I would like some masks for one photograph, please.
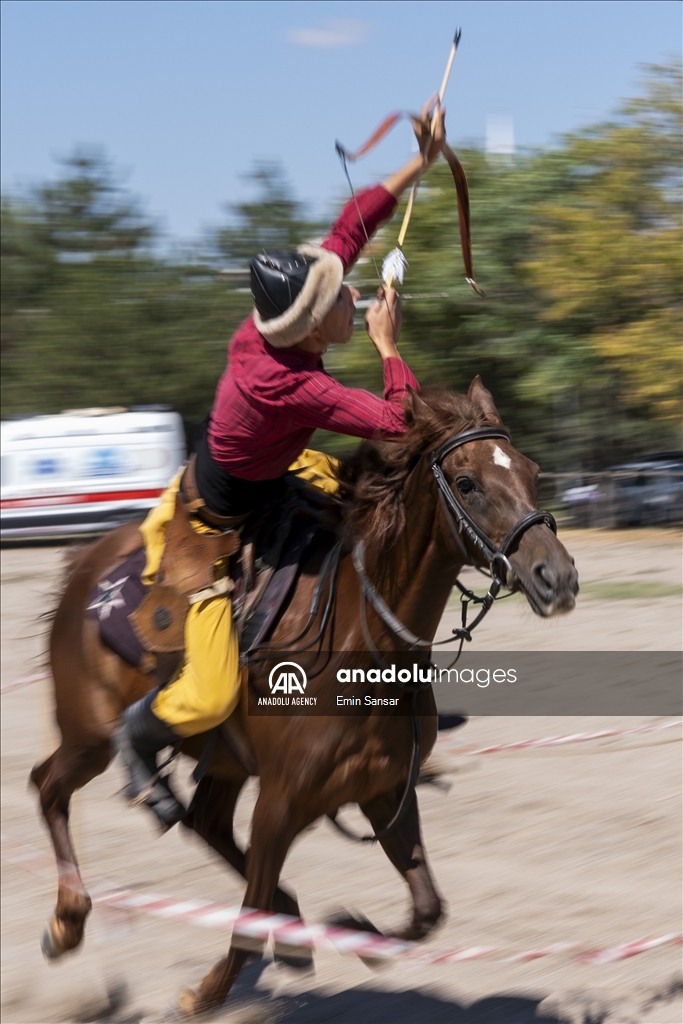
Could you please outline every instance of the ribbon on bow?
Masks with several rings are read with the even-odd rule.
[[[452,173],[457,199],[460,240],[467,282],[480,297],[486,296],[475,280],[472,267],[469,192],[465,171],[455,152],[444,142],[442,152]],[[411,119],[417,133],[423,124],[418,116],[407,111],[397,111],[387,116],[363,145],[354,151],[349,151],[337,141],[336,146],[354,201],[356,198],[347,163],[354,163],[369,153],[401,120]],[[423,168],[413,186],[408,201],[396,248],[385,259],[380,277],[390,287],[395,277],[402,284],[404,270],[408,264],[403,252],[403,247],[415,200],[429,152],[429,140],[423,153]],[[455,34],[439,93],[429,101],[428,107],[442,104],[461,33],[459,27]],[[369,245],[370,240],[366,232],[366,237]]]

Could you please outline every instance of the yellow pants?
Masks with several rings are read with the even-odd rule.
[[[226,719],[237,705],[240,693],[238,637],[232,620],[232,605],[229,597],[217,596],[190,606],[185,625],[185,662],[179,675],[158,693],[152,705],[153,713],[182,737],[192,736],[211,729]],[[163,494],[158,505],[149,513],[141,528],[146,550],[146,564],[142,579],[147,584],[151,583],[159,567],[163,553],[168,525],[174,514],[175,498],[180,482],[180,473]],[[314,450],[305,450],[289,469],[313,485],[329,493],[337,491],[337,460]],[[216,532],[193,516],[192,525],[199,532]]]

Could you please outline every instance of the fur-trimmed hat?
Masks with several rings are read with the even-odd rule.
[[[296,345],[311,333],[324,319],[335,303],[342,284],[344,271],[341,259],[330,251],[311,245],[302,245],[294,252],[259,253],[250,263],[251,290],[255,305],[254,319],[257,329],[273,347],[284,348]]]

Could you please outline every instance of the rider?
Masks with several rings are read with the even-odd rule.
[[[301,245],[296,252],[262,253],[250,265],[254,311],[235,333],[230,346],[228,367],[220,380],[206,433],[198,439],[193,480],[176,478],[141,527],[147,553],[144,581],[151,584],[161,562],[167,528],[174,512],[176,491],[193,500],[193,524],[198,531],[238,526],[250,511],[262,505],[289,469],[326,491],[336,490],[334,460],[305,448],[317,427],[357,437],[392,440],[405,432],[404,404],[409,388],[418,389],[417,381],[396,350],[402,322],[399,297],[392,288],[381,289],[365,317],[367,332],[383,362],[384,400],[364,390],[344,387],[324,371],[321,357],[332,344],[345,344],[351,339],[358,291],[342,282],[371,234],[394,213],[398,198],[437,157],[444,139],[443,113],[438,109],[431,127],[431,146],[424,122],[416,133],[422,151],[382,184],[359,193],[344,209],[321,246]],[[186,813],[165,779],[157,779],[156,753],[183,738],[205,732],[227,719],[239,700],[239,654],[230,598],[224,594],[191,604],[185,626],[185,662],[180,674],[165,687],[151,692],[127,709],[116,738],[129,775],[127,796],[149,806],[167,829]]]

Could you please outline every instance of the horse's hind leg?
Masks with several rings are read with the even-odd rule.
[[[200,836],[243,877],[247,878],[246,855],[237,845],[234,838],[233,823],[236,804],[246,779],[227,780],[214,777],[205,776],[198,785],[188,812],[182,823]],[[296,897],[278,885],[273,898],[273,910],[278,913],[301,917]],[[291,967],[302,969],[312,964],[312,952],[307,949],[297,950],[295,954],[283,947],[276,950],[276,958]]]
[[[43,934],[41,945],[46,958],[54,959],[78,947],[83,937],[85,921],[91,909],[92,902],[83,885],[69,830],[69,807],[72,794],[106,769],[113,753],[108,739],[102,739],[92,745],[76,748],[62,744],[47,760],[33,769],[30,779],[39,791],[41,810],[52,839],[58,868],[58,896],[54,913]]]
[[[422,843],[416,791],[414,790],[402,821],[380,842],[390,860],[408,884],[412,899],[412,919],[409,925],[394,937],[415,941],[425,938],[435,927],[443,915],[441,900],[437,892],[427,864]],[[402,792],[380,797],[361,808],[377,833],[388,823],[398,807]]]

